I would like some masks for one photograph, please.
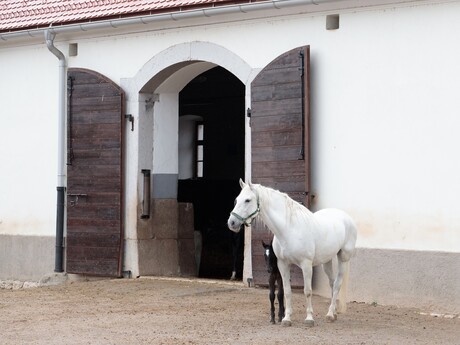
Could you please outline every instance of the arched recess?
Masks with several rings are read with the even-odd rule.
[[[181,242],[181,217],[186,211],[177,207],[177,184],[179,169],[178,158],[179,92],[195,77],[216,66],[220,66],[238,78],[246,87],[253,77],[253,69],[237,55],[223,47],[207,42],[196,41],[175,45],[157,54],[145,64],[133,78],[121,80],[121,84],[127,95],[127,113],[133,115],[135,126],[134,132],[128,134],[127,149],[126,245],[129,249],[125,258],[125,269],[132,271],[134,275],[162,274],[171,275],[184,274],[182,254],[191,251],[190,237]],[[140,172],[144,169],[151,169],[152,217],[148,219],[139,219],[140,205],[143,199],[142,177]],[[246,92],[245,107],[249,102],[249,96]],[[248,118],[244,125],[249,128]],[[190,269],[186,268],[185,274],[190,273]],[[245,140],[251,140],[249,135]],[[251,144],[247,141],[246,146]]]

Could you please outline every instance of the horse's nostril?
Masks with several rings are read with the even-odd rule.
[[[231,221],[231,225],[234,226],[235,224],[235,222],[233,221]]]

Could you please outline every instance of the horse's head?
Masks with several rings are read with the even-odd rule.
[[[235,232],[239,232],[242,225],[249,226],[252,221],[257,215],[259,212],[259,201],[258,196],[252,184],[250,183],[244,183],[240,178],[240,185],[242,189],[240,193],[235,200],[235,206],[230,215],[227,223],[230,230]]]
[[[272,244],[265,244],[262,240],[262,244],[264,248],[264,256],[268,273],[272,273],[276,272],[277,268],[277,258],[273,250]]]

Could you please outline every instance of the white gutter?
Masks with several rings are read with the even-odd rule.
[[[63,243],[64,221],[65,186],[66,166],[66,156],[65,158],[66,150],[65,136],[66,130],[66,125],[65,121],[66,117],[66,111],[65,107],[66,101],[66,60],[64,54],[54,46],[54,39],[56,34],[45,29],[44,33],[46,44],[50,52],[56,56],[59,60],[59,89],[58,112],[58,158],[57,181],[57,204],[56,227],[55,269],[55,272],[63,272]]]
[[[6,41],[20,38],[35,37],[42,35],[47,31],[53,34],[94,30],[98,29],[115,28],[132,25],[147,24],[165,21],[176,21],[204,17],[210,17],[227,14],[244,13],[255,11],[267,10],[310,5],[317,5],[330,2],[339,2],[344,0],[270,0],[272,1],[256,2],[236,5],[222,6],[182,11],[133,17],[99,21],[77,24],[72,24],[56,27],[42,28],[4,33],[0,33],[0,41]]]

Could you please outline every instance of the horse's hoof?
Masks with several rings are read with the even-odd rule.
[[[304,322],[307,327],[313,327],[314,325],[314,320],[305,320]]]
[[[290,320],[283,320],[281,324],[282,324],[282,326],[286,327],[290,327],[292,324]]]
[[[326,316],[326,320],[329,322],[333,322],[337,320],[337,314],[333,314],[335,315],[328,315]]]
[[[275,320],[271,319],[273,320],[270,320],[271,325],[272,324],[276,324]]]

